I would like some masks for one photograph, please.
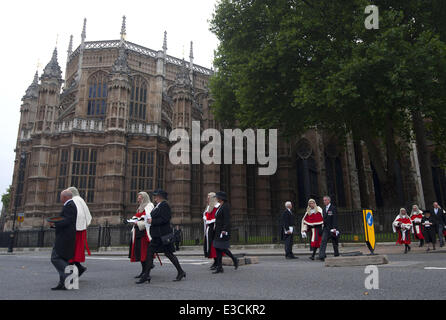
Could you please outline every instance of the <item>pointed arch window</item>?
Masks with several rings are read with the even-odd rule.
[[[90,77],[88,81],[88,97],[87,116],[97,116],[104,117],[106,113],[107,97],[107,75],[103,72],[99,72]]]
[[[141,76],[136,76],[133,80],[131,92],[129,112],[129,118],[132,120],[140,120],[145,121],[147,116],[147,83]]]

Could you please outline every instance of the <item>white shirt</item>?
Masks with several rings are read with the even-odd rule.
[[[326,210],[327,212],[331,204],[330,202],[326,207]]]

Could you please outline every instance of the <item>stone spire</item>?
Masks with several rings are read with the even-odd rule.
[[[56,78],[61,80],[62,72],[57,59],[57,47],[56,47],[53,52],[53,53],[52,57],[50,61],[46,66],[43,71],[42,79]]]
[[[190,53],[189,57],[191,62],[193,63],[194,56],[193,53],[193,41],[191,41],[190,44]]]
[[[67,53],[67,63],[73,51],[73,35],[70,35],[70,39],[68,48]]]
[[[87,20],[88,19],[84,18],[83,29],[81,35],[81,42],[84,43],[86,38],[86,26]]]
[[[38,71],[36,71],[33,81],[26,91],[25,95],[24,95],[23,99],[33,98],[37,98],[38,96]]]
[[[82,70],[83,59],[83,55],[85,47],[86,31],[86,26],[87,20],[88,19],[84,18],[83,26],[81,36],[81,40],[79,56],[78,68],[77,73],[75,77],[75,81],[78,83],[80,83],[81,76]]]
[[[121,34],[121,42],[124,42],[126,37],[126,18],[125,14],[122,18],[122,22],[121,31],[120,36]]]
[[[164,34],[163,46],[162,48],[165,56],[167,53],[167,31],[165,31]]]

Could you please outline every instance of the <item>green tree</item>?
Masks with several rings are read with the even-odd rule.
[[[329,131],[341,139],[351,133],[354,139],[365,143],[385,196],[385,205],[390,206],[397,204],[397,194],[395,185],[396,165],[399,158],[408,156],[407,142],[416,139],[421,148],[423,186],[427,195],[433,195],[433,186],[429,163],[430,156],[426,146],[426,127],[419,117],[431,119],[428,128],[440,151],[445,143],[441,135],[445,131],[442,126],[446,117],[444,107],[446,100],[446,53],[444,24],[446,7],[441,1],[375,1],[379,7],[380,30],[367,30],[364,26],[364,8],[374,1],[358,0],[342,1],[312,1],[222,0],[217,7],[211,23],[211,29],[220,41],[215,60],[217,71],[210,84],[215,101],[213,107],[217,118],[229,124],[236,123],[242,127],[279,128],[282,134],[288,137],[295,137],[315,126]]]
[[[6,191],[7,192],[3,194],[1,199],[3,207],[5,210],[9,210],[10,202],[11,198],[11,194],[10,191],[11,187],[8,187]]]

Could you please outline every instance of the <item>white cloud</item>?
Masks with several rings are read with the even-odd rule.
[[[39,73],[50,59],[58,38],[58,62],[64,70],[70,34],[74,35],[74,50],[79,44],[84,16],[87,18],[87,41],[119,39],[123,14],[127,16],[127,40],[155,50],[161,49],[165,29],[168,34],[168,54],[180,58],[189,58],[189,42],[194,40],[194,62],[208,68],[212,67],[213,53],[217,46],[217,39],[209,30],[209,23],[217,0],[165,0],[161,1],[147,0],[106,1],[102,0],[93,0],[63,1],[45,0],[33,1],[1,1],[2,18],[0,22],[1,37],[0,64],[2,73],[0,77],[0,106],[1,110],[0,123],[0,147],[1,151],[0,162],[0,194],[4,193],[12,179],[14,152],[20,115],[19,108],[26,89],[32,81],[39,60],[41,65]]]

